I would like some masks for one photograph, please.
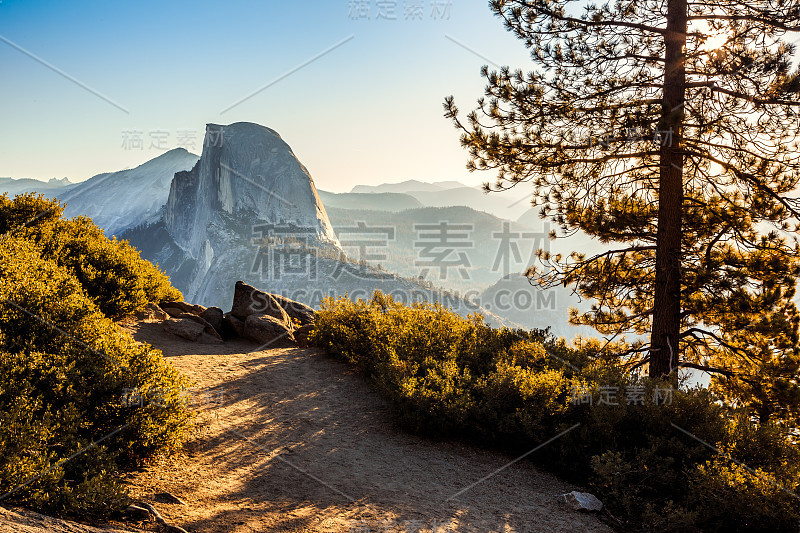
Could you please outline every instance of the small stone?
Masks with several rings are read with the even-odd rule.
[[[574,491],[562,495],[568,505],[570,505],[574,510],[588,512],[596,512],[602,510],[603,504],[597,497],[590,493]]]

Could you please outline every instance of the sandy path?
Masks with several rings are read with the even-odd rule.
[[[511,532],[554,531],[612,531],[595,517],[568,510],[556,495],[576,489],[521,460],[455,498],[447,498],[507,464],[510,458],[459,444],[433,442],[402,433],[392,426],[386,405],[348,366],[314,350],[280,349],[249,353],[256,345],[237,340],[220,345],[192,343],[163,333],[159,324],[144,322],[128,325],[136,340],[154,345],[198,385],[192,396],[200,408],[199,426],[185,453],[130,476],[133,494],[147,500],[155,492],[170,491],[189,505],[155,504],[168,519],[192,532],[259,532],[498,531]]]

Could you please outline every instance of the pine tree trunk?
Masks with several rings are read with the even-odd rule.
[[[663,116],[659,126],[661,131],[659,207],[658,217],[654,305],[650,360],[650,377],[664,377],[677,368],[681,304],[680,294],[681,282],[681,233],[683,190],[683,165],[682,142],[683,107],[686,89],[685,54],[687,23],[687,0],[668,0],[663,99]],[[677,379],[677,371],[672,378]]]

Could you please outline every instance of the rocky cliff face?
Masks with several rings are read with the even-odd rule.
[[[207,126],[202,156],[192,170],[175,174],[167,201],[164,218],[167,229],[179,246],[195,259],[208,253],[206,245],[206,229],[210,223],[219,223],[223,218],[246,228],[259,224],[288,224],[314,231],[313,236],[320,241],[335,244],[336,237],[308,170],[299,162],[291,149],[274,130],[252,123],[237,123],[225,126],[211,124]]]
[[[298,160],[287,143],[272,129],[252,123],[237,123],[229,125],[208,124],[202,154],[192,169],[175,173],[161,218],[157,223],[131,231],[126,234],[148,259],[158,262],[167,272],[188,301],[223,307],[229,305],[230,289],[237,279],[244,279],[259,285],[263,271],[259,254],[263,254],[261,241],[301,238],[304,249],[323,250],[329,255],[338,255],[338,242],[309,172]],[[271,289],[285,285],[287,276],[280,277]],[[287,275],[296,281],[303,277]]]

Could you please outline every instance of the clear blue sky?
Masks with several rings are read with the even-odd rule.
[[[442,98],[453,93],[463,113],[472,109],[484,86],[478,70],[489,61],[527,69],[531,65],[526,48],[505,30],[483,0],[368,1],[332,0],[318,1],[138,2],[1,0],[0,15],[0,176],[37,178],[66,177],[79,181],[98,173],[132,167],[161,154],[159,145],[167,148],[194,143],[199,154],[205,123],[257,122],[277,130],[311,172],[319,188],[342,192],[359,183],[377,183],[416,179],[432,181],[457,179],[473,185],[493,177],[489,174],[470,174],[465,170],[466,152],[458,145],[458,134],[442,115]],[[351,36],[346,42],[240,104],[223,110]],[[81,87],[13,46],[20,47],[92,90]],[[378,17],[381,3],[394,7],[395,21]],[[358,17],[354,3],[369,7],[369,19]],[[414,17],[413,5],[422,6],[421,21]]]

